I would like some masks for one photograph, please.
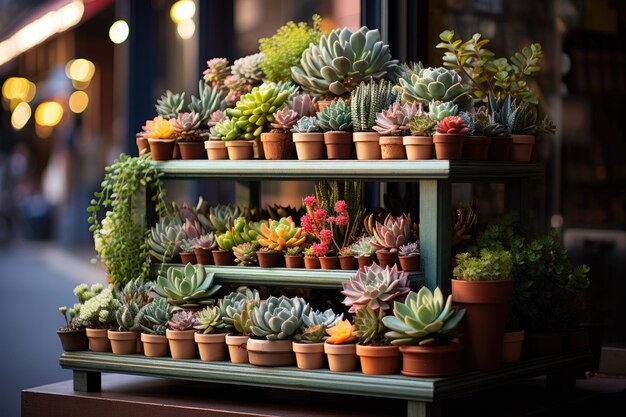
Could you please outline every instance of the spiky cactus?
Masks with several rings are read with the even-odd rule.
[[[418,112],[418,107],[415,102],[411,104],[407,103],[403,105],[399,103],[394,103],[387,109],[385,109],[376,114],[376,125],[372,128],[382,135],[400,135],[409,130],[408,126],[410,122]]]
[[[303,299],[299,297],[289,298],[282,296],[279,298],[271,296],[266,300],[262,301],[259,306],[254,308],[252,314],[252,320],[253,324],[251,328],[252,333],[258,337],[263,337],[269,340],[281,340],[290,338],[301,328],[303,321],[302,316],[310,314],[310,305]]]
[[[177,331],[192,330],[195,322],[195,312],[191,310],[180,310],[172,313],[171,318],[167,321],[166,326],[168,329]]]
[[[339,99],[331,103],[324,108],[322,112],[317,112],[317,118],[321,131],[348,131],[352,130],[352,118],[350,109],[343,99]]]
[[[175,94],[168,89],[161,97],[158,101],[157,99],[156,110],[158,115],[165,119],[169,119],[177,117],[181,111],[184,105],[185,97],[185,92]]]
[[[161,262],[171,262],[173,258],[180,253],[180,246],[185,236],[179,216],[173,217],[166,216],[161,218],[159,222],[151,230],[148,238],[149,252],[154,258]]]
[[[349,313],[354,313],[363,308],[368,308],[374,310],[381,309],[385,311],[391,309],[390,302],[395,299],[409,292],[408,275],[405,271],[398,271],[397,266],[382,268],[375,263],[368,267],[367,266],[360,270],[350,277],[350,280],[342,283],[343,289],[342,294],[346,296],[342,304],[350,307]]]
[[[470,110],[473,105],[473,101],[470,88],[464,85],[460,75],[454,71],[441,67],[437,68],[425,68],[420,70],[417,74],[412,74],[410,82],[403,78],[399,80],[402,90],[402,102],[405,103],[421,102],[427,104],[434,100],[445,102],[451,102],[458,105],[461,110]]]
[[[393,91],[393,84],[385,80],[380,80],[380,82],[371,82],[367,83],[363,82],[351,92],[351,96],[350,105],[354,132],[359,132],[372,131],[376,121],[376,114],[384,109],[389,108],[396,100],[397,95]]]
[[[140,312],[141,316],[140,326],[142,331],[149,334],[160,335],[164,335],[166,331],[166,324],[170,317],[172,310],[172,306],[163,298],[158,298],[145,305]]]
[[[218,306],[207,307],[197,312],[195,318],[195,322],[193,327],[201,333],[206,334],[210,334],[223,332],[226,329],[227,325],[224,321]]]
[[[292,127],[291,131],[295,133],[311,133],[318,132],[320,129],[319,123],[316,117],[310,117],[304,116],[298,120],[298,122]]]

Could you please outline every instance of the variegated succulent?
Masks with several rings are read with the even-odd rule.
[[[260,234],[257,238],[258,243],[262,246],[277,251],[283,251],[292,247],[298,247],[304,244],[307,238],[307,234],[300,227],[296,227],[295,222],[289,217],[285,218],[282,218],[278,221],[270,219],[268,224],[262,224],[260,228]]]
[[[409,124],[418,112],[418,105],[414,102],[410,104],[406,102],[403,106],[399,103],[394,103],[387,108],[376,114],[376,124],[373,129],[383,135],[401,135],[409,130]]]
[[[310,305],[303,299],[299,297],[289,298],[282,296],[279,298],[272,296],[262,302],[253,309],[252,319],[253,325],[251,328],[252,333],[257,337],[265,338],[268,340],[281,340],[288,339],[294,336],[301,327],[303,322],[302,316],[310,314]]]
[[[226,329],[227,325],[224,321],[219,306],[209,306],[197,312],[195,316],[195,321],[193,327],[201,333],[206,334],[221,333]]]
[[[378,264],[374,263],[371,266],[358,270],[349,280],[342,283],[343,287],[342,294],[346,296],[342,304],[350,307],[349,313],[354,313],[363,308],[368,308],[374,310],[382,309],[386,311],[391,309],[390,302],[395,299],[404,295],[410,291],[408,280],[408,274],[404,271],[398,271],[396,264],[391,268],[387,266],[384,270]]]
[[[336,314],[330,309],[323,311],[311,309],[310,314],[301,316],[303,323],[299,333],[294,336],[295,340],[302,343],[321,343],[326,336],[326,329],[333,326],[337,320],[341,320],[343,318],[343,314]]]

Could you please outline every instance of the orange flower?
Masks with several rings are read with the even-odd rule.
[[[168,120],[163,119],[160,115],[151,120],[147,120],[144,128],[145,132],[144,137],[154,139],[167,139],[174,138],[175,134],[175,130],[174,129]]]
[[[348,319],[343,320],[338,320],[332,328],[326,329],[326,333],[331,336],[325,341],[331,344],[338,344],[349,343],[355,340],[356,336],[352,333],[356,330],[355,326],[350,323]]]

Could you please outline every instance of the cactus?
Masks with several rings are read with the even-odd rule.
[[[396,250],[411,239],[412,235],[412,222],[408,216],[403,215],[396,218],[389,216],[385,219],[384,223],[376,222],[375,226],[373,230],[373,235],[370,244],[377,250],[383,249],[392,251]]]
[[[170,119],[170,123],[175,131],[182,139],[189,140],[193,139],[198,137],[198,131],[201,126],[201,119],[199,114],[193,111],[185,113],[180,113],[174,118]]]
[[[356,330],[355,326],[350,323],[348,319],[343,320],[337,320],[334,326],[326,329],[326,333],[331,337],[326,338],[326,343],[333,344],[344,344],[353,342],[356,338],[355,331]]]
[[[318,132],[320,129],[319,123],[316,117],[311,117],[305,116],[301,118],[296,123],[291,130],[291,132],[298,133],[309,133]]]
[[[219,303],[220,311],[224,321],[229,328],[233,328],[236,333],[243,335],[248,335],[251,333],[252,319],[251,317],[254,307],[260,305],[260,296],[257,290],[251,290],[246,287],[239,287],[237,291],[227,295]]]
[[[252,320],[253,324],[251,330],[255,336],[265,338],[270,341],[275,340],[281,340],[290,338],[301,328],[303,321],[302,316],[310,314],[310,305],[303,299],[299,297],[289,298],[282,296],[278,298],[271,295],[268,299],[262,302],[252,310]]]
[[[160,298],[154,300],[147,304],[141,309],[140,314],[141,314],[140,327],[143,332],[156,335],[164,335],[166,332],[166,325],[172,311],[172,306],[168,303],[166,299]]]
[[[408,125],[418,112],[418,107],[415,102],[411,104],[406,103],[402,105],[398,103],[394,103],[387,109],[382,110],[382,112],[376,113],[376,125],[372,128],[382,135],[400,135],[409,130]]]
[[[384,317],[382,323],[392,331],[386,333],[385,337],[390,340],[393,345],[411,345],[430,346],[440,344],[458,336],[456,329],[464,315],[465,309],[457,310],[452,306],[452,298],[450,294],[445,302],[441,290],[437,288],[432,292],[426,287],[422,287],[418,293],[410,291],[404,303],[394,301],[394,315]]]
[[[364,345],[372,344],[375,345],[383,345],[388,343],[384,336],[387,329],[382,321],[386,313],[381,309],[377,311],[367,308],[359,309],[354,317],[355,334],[359,342]]]
[[[247,242],[231,247],[237,260],[238,266],[246,266],[253,265],[257,263],[257,259],[256,252],[258,249],[258,244],[255,242]]]
[[[294,110],[286,106],[282,109],[277,111],[273,114],[275,122],[270,123],[271,127],[275,129],[286,131],[290,131],[293,126],[297,121],[299,117],[298,113]]]
[[[280,221],[270,220],[268,225],[263,224],[260,229],[260,234],[257,238],[258,243],[262,246],[277,251],[283,251],[292,247],[298,247],[302,245],[306,242],[307,234],[300,228],[296,226],[291,217],[286,218],[281,218]]]
[[[198,93],[199,97],[191,96],[191,102],[188,106],[189,110],[198,114],[199,118],[199,122],[201,126],[206,126],[206,124],[209,120],[212,113],[219,109],[221,105],[223,97],[223,91],[217,87],[214,88],[208,85],[201,79],[198,83]]]
[[[408,256],[416,254],[419,255],[420,251],[419,242],[412,242],[414,243],[409,243],[401,246],[399,249],[399,255],[402,256]]]
[[[198,218],[207,231],[210,231],[216,233],[222,233],[228,230],[228,224],[243,215],[243,211],[240,207],[233,205],[219,205],[210,207],[209,212],[204,214],[199,211]]]
[[[313,98],[308,94],[300,94],[292,97],[287,103],[287,107],[292,108],[298,115],[298,119],[305,116],[310,117],[315,116],[316,112],[316,102],[317,100],[314,96]]]
[[[169,119],[177,117],[184,105],[185,92],[181,93],[175,94],[168,89],[161,97],[157,102],[156,107],[157,114],[164,119]]]
[[[307,92],[317,96],[333,94],[339,96],[349,93],[362,81],[377,80],[384,78],[388,79],[394,77],[399,61],[392,59],[388,46],[380,40],[380,34],[378,30],[370,30],[366,27],[362,27],[358,31],[354,32],[347,28],[333,30],[327,35],[323,35],[317,45],[312,43],[302,54],[300,65],[291,68],[292,78]]]
[[[349,312],[354,313],[363,308],[368,308],[372,310],[376,310],[381,309],[386,311],[391,309],[390,302],[395,299],[404,295],[409,292],[408,275],[405,271],[398,271],[397,266],[382,268],[375,263],[370,266],[359,270],[346,281],[342,283],[343,289],[342,294],[346,296],[342,303],[350,308]]]
[[[389,108],[396,100],[396,94],[392,92],[393,84],[385,80],[379,82],[361,83],[356,89],[351,92],[351,96],[350,105],[354,132],[372,131],[376,121],[376,114],[384,109]]]
[[[352,128],[352,119],[349,107],[343,99],[338,100],[333,102],[326,106],[322,112],[317,112],[317,118],[321,131],[350,131]]]
[[[207,69],[204,70],[203,74],[203,78],[206,84],[212,86],[213,88],[220,87],[223,85],[226,78],[231,72],[231,68],[229,62],[226,58],[214,58],[207,61]]]
[[[221,287],[221,285],[213,285],[214,276],[213,272],[207,273],[202,265],[194,265],[187,263],[184,268],[180,269],[173,267],[168,268],[165,276],[159,275],[154,288],[154,292],[167,299],[170,304],[184,308],[193,308],[205,305],[212,305],[215,301],[211,298]]]
[[[171,330],[177,331],[192,330],[195,322],[195,312],[190,310],[180,310],[172,313],[171,318],[166,322],[166,327]]]
[[[469,133],[469,129],[461,117],[457,116],[448,116],[443,119],[439,121],[437,125],[436,132],[440,134],[460,134],[465,135]]]
[[[218,333],[223,332],[227,325],[224,321],[218,306],[214,306],[212,307],[207,307],[197,312],[195,318],[194,329],[199,330],[200,333],[207,334]]]
[[[159,222],[151,230],[148,238],[149,252],[154,258],[161,262],[166,263],[172,261],[174,257],[180,253],[180,246],[185,236],[182,226],[182,222],[178,216],[174,217],[165,216],[161,218]]]
[[[402,90],[401,103],[407,103],[419,102],[427,104],[434,100],[445,102],[451,102],[458,105],[461,110],[470,110],[473,105],[473,101],[470,88],[463,85],[461,77],[454,70],[449,70],[443,67],[436,68],[426,68],[422,69],[416,74],[412,74],[410,82],[403,78],[399,80]]]

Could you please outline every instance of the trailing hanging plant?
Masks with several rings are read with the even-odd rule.
[[[146,157],[134,157],[122,154],[111,165],[105,168],[105,177],[101,184],[101,190],[95,193],[87,210],[90,214],[88,219],[94,238],[96,251],[99,259],[105,264],[112,283],[121,288],[128,282],[139,277],[147,278],[150,264],[147,239],[149,232],[144,215],[145,191],[149,192],[157,214],[161,215],[165,213],[165,189],[161,180],[161,175]],[[105,218],[98,218],[100,211],[106,211]]]

